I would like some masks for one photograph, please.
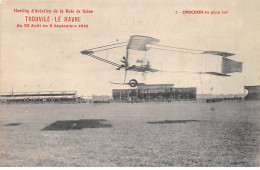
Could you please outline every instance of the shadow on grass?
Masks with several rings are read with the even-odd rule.
[[[22,124],[23,123],[10,123],[8,124],[4,125],[6,126],[18,126]]]
[[[57,121],[49,125],[42,129],[44,131],[50,131],[55,130],[53,131],[66,130],[80,130],[84,128],[109,128],[113,126],[111,124],[106,121],[108,120],[102,119],[82,119],[80,120],[71,120]]]
[[[164,121],[160,121],[148,122],[146,123],[153,124],[167,124],[178,123],[182,123],[197,122],[202,122],[198,120],[162,120]]]

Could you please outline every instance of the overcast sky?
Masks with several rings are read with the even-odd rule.
[[[88,1],[59,2],[15,2],[2,2],[1,9],[1,92],[8,92],[14,87],[14,91],[34,91],[77,90],[80,95],[89,96],[93,94],[106,94],[111,95],[112,88],[129,88],[110,84],[108,81],[123,82],[124,76],[124,71],[117,71],[114,67],[81,54],[80,51],[99,46],[119,42],[128,41],[131,35],[145,35],[160,39],[160,44],[194,49],[223,51],[237,54],[229,58],[243,62],[243,73],[236,73],[229,77],[219,77],[207,75],[178,74],[162,73],[146,75],[146,83],[172,83],[179,87],[189,87],[193,86],[198,88],[198,93],[207,93],[211,92],[215,94],[228,93],[243,93],[243,85],[255,85],[260,84],[259,78],[260,74],[260,52],[259,48],[260,40],[260,1],[256,0],[232,1],[221,0],[195,1],[191,0],[183,1],[176,0],[166,1],[110,1]],[[50,16],[80,16],[83,24],[88,24],[89,28],[16,28],[17,23],[25,24],[25,16],[49,16],[49,14],[30,14],[13,12],[14,8],[21,9],[85,9],[92,9],[94,14],[50,14]],[[227,15],[191,15],[175,14],[176,11],[189,10],[217,10],[222,11],[229,10]],[[119,63],[121,58],[125,55],[125,48],[95,54]],[[168,61],[166,56],[179,57],[179,53],[166,54],[162,52],[154,52],[166,66],[175,61]],[[141,75],[136,73],[129,73],[126,79],[136,78],[141,82]],[[195,62],[196,58],[192,58],[184,62]]]

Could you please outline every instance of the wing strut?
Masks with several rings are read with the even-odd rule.
[[[127,70],[125,70],[124,82],[125,84],[127,74]]]

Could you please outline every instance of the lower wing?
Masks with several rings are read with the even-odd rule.
[[[179,73],[194,74],[206,74],[218,76],[221,76],[226,77],[231,75],[216,72],[196,72],[182,71],[165,71],[159,70],[160,72],[173,73]]]

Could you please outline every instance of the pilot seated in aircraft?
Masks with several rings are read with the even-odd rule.
[[[151,61],[147,61],[146,67],[149,68],[151,67],[150,62]]]
[[[127,68],[128,66],[128,62],[125,56],[123,56],[123,60],[120,61],[124,64],[120,65],[121,66],[116,69],[116,70],[120,70],[122,68]]]

